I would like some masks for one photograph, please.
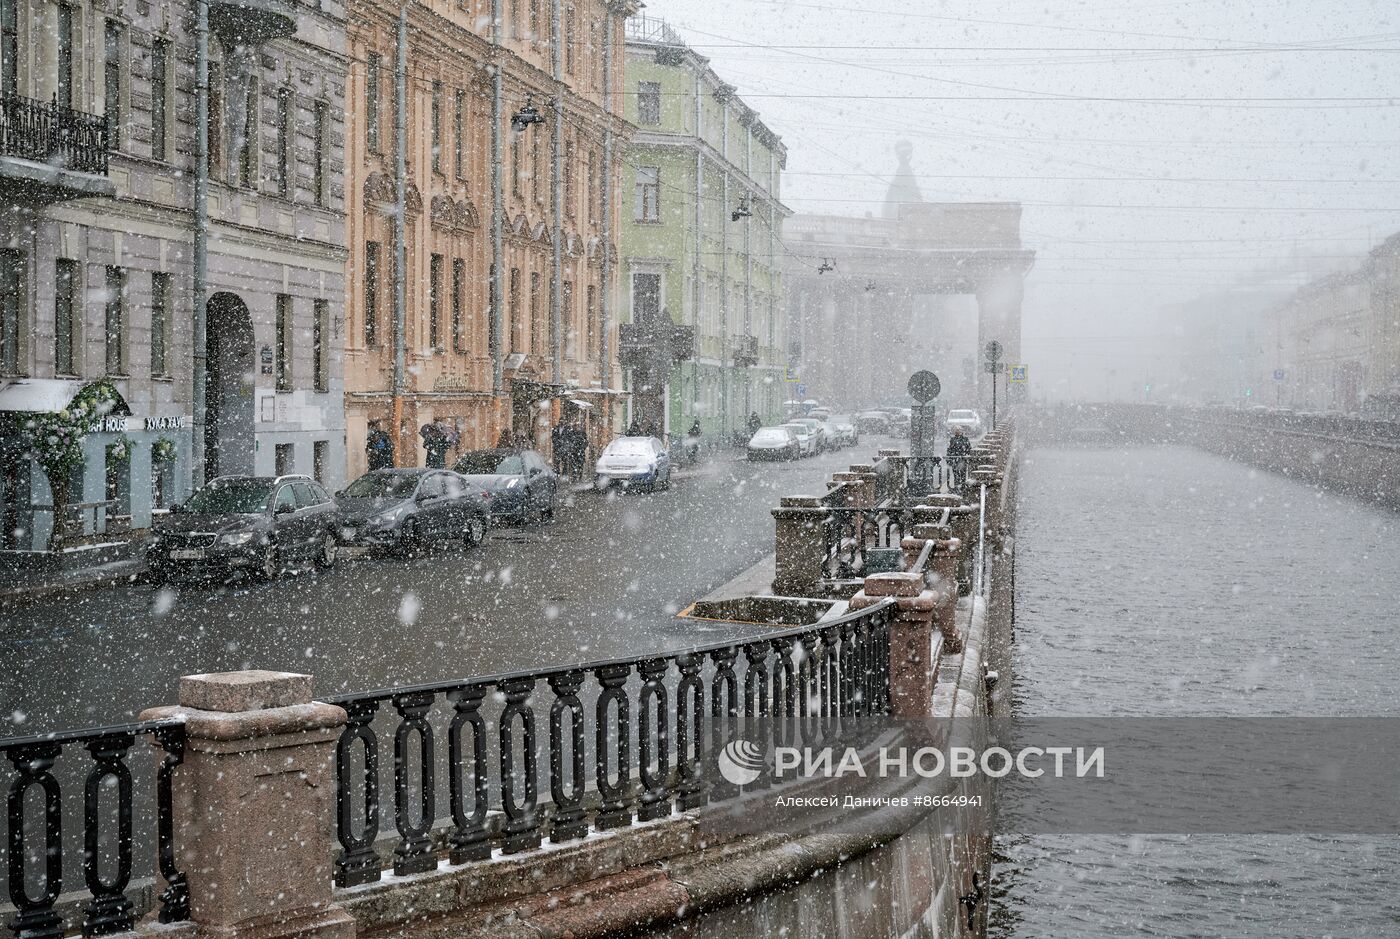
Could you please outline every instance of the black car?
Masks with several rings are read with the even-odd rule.
[[[153,579],[160,581],[179,571],[231,573],[241,571],[271,579],[287,566],[311,562],[328,568],[336,559],[339,512],[327,491],[307,476],[256,477],[252,476],[227,476],[214,479],[191,494],[183,504],[172,507],[170,514],[154,525],[147,546],[147,564]]]
[[[366,548],[387,548],[409,555],[432,541],[450,540],[463,542],[469,547],[479,544],[484,538],[490,514],[480,490],[458,474],[449,470],[404,468],[372,471],[360,477],[335,497],[341,513],[341,538],[346,544]]]
[[[455,471],[464,476],[473,484],[482,488],[493,518],[524,523],[535,518],[552,519],[560,481],[540,453],[532,449],[512,448],[466,451],[454,465]]]

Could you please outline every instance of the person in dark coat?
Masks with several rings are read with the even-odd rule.
[[[642,426],[639,420],[633,419],[628,428],[627,432],[627,436],[632,437],[639,437],[644,435]]]
[[[587,433],[582,423],[575,423],[569,427],[569,474],[576,479],[584,477],[588,444]]]
[[[567,429],[565,425],[561,423],[553,427],[550,434],[552,459],[554,471],[562,476],[566,471]]]
[[[446,463],[445,459],[446,453],[450,446],[450,441],[446,433],[440,424],[435,421],[425,424],[420,430],[420,435],[423,441],[426,452],[426,461],[425,465],[429,468],[445,468]]]
[[[762,427],[762,421],[756,412],[751,414],[748,420],[748,429],[751,437],[759,431]]]
[[[392,468],[394,464],[394,444],[392,439],[382,428],[379,420],[371,420],[368,425],[369,431],[366,443],[366,453],[369,471]]]
[[[952,484],[955,489],[961,489],[966,483],[968,459],[972,449],[971,443],[962,427],[956,427],[949,441],[946,453],[952,477]]]

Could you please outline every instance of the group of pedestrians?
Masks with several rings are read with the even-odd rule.
[[[589,443],[586,431],[580,422],[575,421],[556,425],[551,432],[551,441],[555,471],[561,475],[578,478],[585,474]]]

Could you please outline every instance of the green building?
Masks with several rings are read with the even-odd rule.
[[[698,418],[706,435],[729,435],[755,413],[766,423],[778,421],[793,387],[787,380],[788,350],[782,277],[782,221],[792,213],[779,201],[787,151],[781,141],[693,49],[660,20],[635,15],[627,22],[623,101],[636,133],[621,157],[623,180],[634,185],[632,212],[624,212],[621,235],[620,320],[624,325],[620,348],[627,370],[633,419],[681,436]]]

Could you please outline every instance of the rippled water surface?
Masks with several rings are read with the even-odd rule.
[[[1024,457],[1018,534],[1015,709],[1022,715],[1400,715],[1400,516],[1186,448],[1144,448],[1119,450],[1039,449]],[[1385,836],[1122,836],[1002,836],[998,841],[992,934],[1003,939],[1052,939],[1056,937],[1400,937],[1400,838]],[[1013,828],[1017,807],[1013,797],[1003,808]]]

